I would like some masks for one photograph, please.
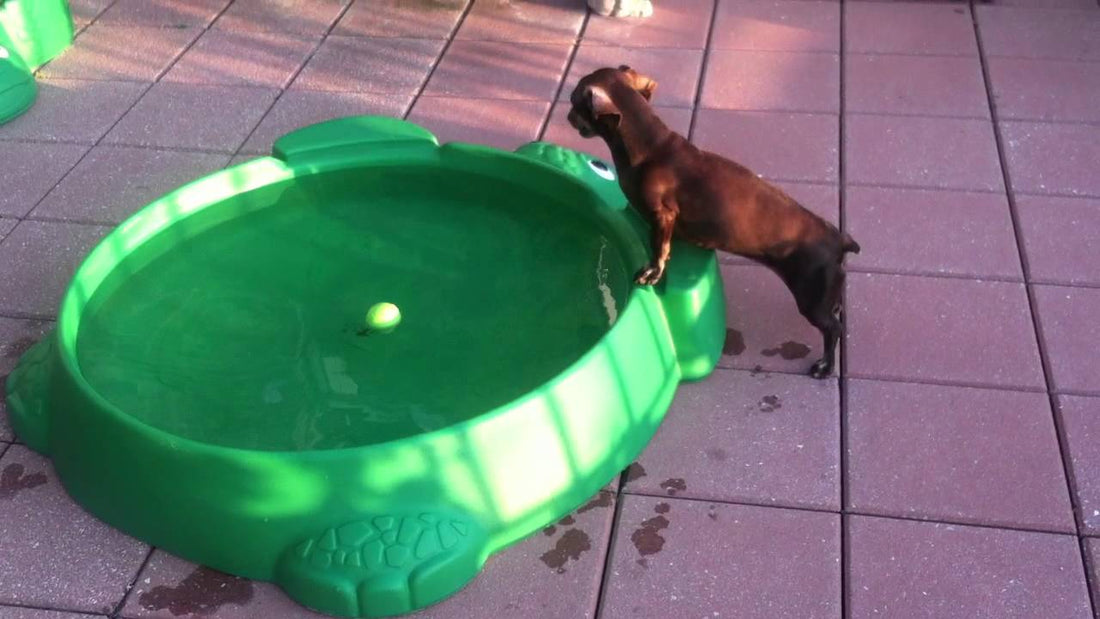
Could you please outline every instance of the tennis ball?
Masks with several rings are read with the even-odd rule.
[[[367,312],[365,320],[367,328],[372,331],[387,333],[397,327],[401,320],[401,314],[399,309],[396,305],[387,302],[383,302],[372,305]]]

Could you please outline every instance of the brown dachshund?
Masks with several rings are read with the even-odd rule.
[[[665,125],[648,105],[657,83],[626,66],[599,69],[581,79],[571,96],[570,123],[585,137],[601,136],[611,151],[624,195],[651,224],[652,261],[636,274],[636,282],[649,286],[661,280],[669,256],[672,235],[708,249],[717,249],[743,256],[768,266],[781,277],[795,297],[800,313],[823,333],[824,355],[811,367],[810,374],[819,379],[831,374],[841,327],[838,315],[844,279],[843,257],[846,252],[859,253],[860,247],[854,240],[745,167],[713,153],[700,150]]]

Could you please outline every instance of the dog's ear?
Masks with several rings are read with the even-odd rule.
[[[606,90],[599,86],[589,86],[585,93],[591,113],[592,117],[597,120],[608,118],[617,126],[621,120],[621,112],[611,99]]]
[[[657,82],[650,78],[639,73],[627,65],[620,65],[618,69],[629,76],[632,88],[641,94],[647,101],[651,101],[654,92],[657,86]]]

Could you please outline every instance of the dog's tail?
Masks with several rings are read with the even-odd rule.
[[[859,254],[861,249],[860,245],[847,233],[843,233],[842,240],[842,252],[849,253]]]

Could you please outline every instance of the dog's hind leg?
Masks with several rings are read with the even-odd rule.
[[[835,363],[835,352],[841,333],[841,325],[837,315],[838,305],[844,281],[844,273],[840,264],[830,259],[812,255],[791,256],[789,263],[779,271],[796,300],[800,313],[821,332],[823,341],[823,355],[811,366],[809,374],[815,378],[825,378],[832,373]]]

